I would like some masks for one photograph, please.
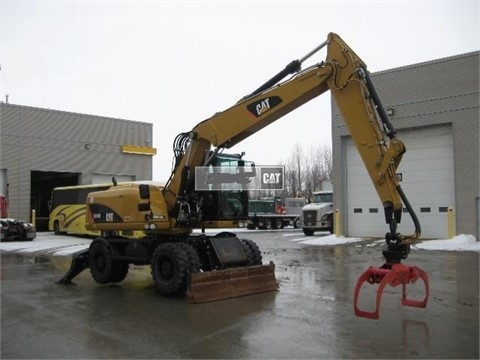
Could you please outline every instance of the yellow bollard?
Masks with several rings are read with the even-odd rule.
[[[32,226],[36,226],[36,213],[34,208],[32,211],[31,218],[31,223],[34,225]]]
[[[448,238],[451,239],[454,237],[454,221],[453,210],[450,206],[447,210],[447,224]]]
[[[334,227],[334,233],[337,237],[342,236],[341,231],[341,214],[339,209],[337,209],[335,210]]]

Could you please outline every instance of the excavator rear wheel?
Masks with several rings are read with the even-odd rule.
[[[187,254],[180,244],[168,243],[163,243],[156,248],[153,254],[151,264],[152,277],[158,290],[165,295],[181,295],[185,293],[187,286],[189,271],[189,263]]]
[[[110,282],[120,282],[124,280],[128,274],[129,266],[128,262],[124,261],[114,260],[111,278]],[[112,246],[111,250],[114,257],[118,255],[118,251],[116,247]]]
[[[95,281],[100,284],[111,282],[114,265],[110,249],[108,245],[105,240],[100,239],[95,239],[91,245],[89,251],[89,265],[92,276]]]
[[[119,282],[125,279],[127,275],[129,266],[127,262],[114,260],[114,256],[117,255],[117,251],[115,247],[102,238],[97,238],[92,243],[89,250],[89,265],[92,276],[97,283],[104,284],[111,282]]]

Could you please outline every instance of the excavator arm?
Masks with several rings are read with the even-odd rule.
[[[395,135],[395,131],[384,111],[369,77],[364,62],[335,34],[331,33],[326,41],[322,45],[327,47],[327,60],[300,71],[301,60],[291,62],[281,74],[288,70],[297,69],[292,78],[282,83],[271,85],[268,89],[263,86],[231,107],[200,123],[183,136],[188,136],[188,145],[181,160],[164,190],[166,194],[171,194],[167,201],[169,208],[173,209],[179,195],[192,189],[185,189],[188,179],[193,180],[195,167],[205,165],[211,146],[217,149],[230,148],[280,118],[318,96],[330,90],[339,108],[371,179],[386,210],[387,224],[393,216],[399,223],[403,207],[396,177],[396,171],[406,147]],[[409,239],[419,238],[420,231],[419,227]],[[265,84],[270,85],[279,75]],[[297,68],[291,64],[298,64]]]
[[[292,61],[280,72],[252,93],[239,101],[231,107],[196,125],[190,132],[180,134],[176,141],[177,145],[174,171],[163,191],[170,216],[176,219],[179,225],[188,224],[189,218],[183,209],[191,209],[189,195],[193,193],[195,167],[208,165],[212,147],[214,153],[233,146],[292,111],[327,91],[331,92],[346,124],[384,208],[385,221],[389,228],[386,238],[386,249],[382,252],[387,262],[379,268],[370,268],[360,277],[355,290],[354,308],[357,315],[377,319],[382,289],[386,284],[403,286],[403,305],[425,307],[428,299],[428,277],[421,269],[400,264],[401,260],[407,258],[411,244],[419,238],[421,231],[419,222],[396,177],[396,171],[406,150],[405,145],[396,137],[396,133],[383,108],[368,73],[366,65],[338,35],[330,32],[328,39],[301,59]],[[372,313],[358,309],[359,292],[364,282],[379,284],[376,308]],[[420,278],[425,282],[426,294],[424,301],[407,300],[405,285]],[[400,221],[404,205],[413,220],[414,228],[412,235],[397,234],[397,225]],[[328,48],[326,60],[301,70],[302,62],[324,47]],[[288,75],[292,75],[289,79],[284,80]]]

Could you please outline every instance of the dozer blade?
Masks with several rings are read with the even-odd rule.
[[[223,270],[191,274],[190,284],[187,290],[187,300],[188,302],[197,304],[253,294],[278,290],[278,284],[274,275],[275,266],[273,262],[268,265],[259,265],[247,267],[233,268]]]
[[[383,291],[387,284],[395,287],[402,284],[402,305],[416,307],[425,308],[427,304],[429,295],[429,282],[427,274],[421,269],[415,266],[407,266],[400,263],[390,264],[386,263],[380,268],[371,267],[364,272],[360,277],[357,282],[354,295],[354,311],[357,316],[373,319],[378,319]],[[372,284],[379,284],[377,291],[375,310],[371,311],[360,310],[358,307],[358,300],[361,288],[365,282]],[[423,300],[415,300],[407,298],[406,285],[410,283],[415,283],[418,279],[422,279],[425,286],[425,296]]]

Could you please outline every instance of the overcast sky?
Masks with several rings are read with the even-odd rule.
[[[292,60],[300,58],[326,39],[328,32],[338,33],[367,64],[370,73],[479,50],[479,1],[298,1],[285,2],[275,1],[192,1],[12,1],[0,0],[1,36],[0,52],[1,80],[0,98],[3,102],[7,93],[10,103],[119,118],[153,123],[153,146],[159,150],[153,161],[153,180],[167,180],[171,170],[172,142],[178,133],[188,131],[201,121],[229,107],[281,70]],[[330,95],[326,93],[233,147],[232,152],[246,151],[248,158],[262,165],[277,164],[288,157],[296,144],[312,145],[331,144]],[[305,63],[304,67],[325,59],[323,50]]]

